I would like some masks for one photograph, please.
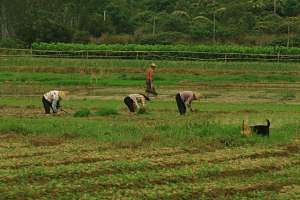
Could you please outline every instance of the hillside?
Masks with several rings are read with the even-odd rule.
[[[82,1],[78,0],[55,0],[51,1],[39,0],[11,0],[0,2],[1,37],[2,41],[0,46],[29,46],[34,42],[46,42],[111,43],[167,44],[182,43],[217,43],[226,44],[231,43],[249,45],[263,45],[300,46],[300,2],[296,0],[172,0],[89,0]]]

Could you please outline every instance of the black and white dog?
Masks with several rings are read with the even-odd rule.
[[[270,122],[267,118],[266,122],[267,120],[267,125],[254,125],[250,126],[250,128],[252,132],[262,136],[269,136],[269,132]]]

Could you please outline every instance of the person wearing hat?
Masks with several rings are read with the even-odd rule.
[[[140,110],[145,111],[145,100],[150,101],[150,98],[147,96],[143,94],[130,94],[124,98],[124,102],[128,108],[130,112],[135,112]]]
[[[147,69],[146,74],[146,89],[145,91],[149,97],[149,94],[152,94],[156,96],[157,94],[157,93],[153,84],[153,75],[156,68],[157,67],[155,63],[153,63],[151,64],[149,69]]]
[[[190,110],[192,112],[194,111],[191,106],[193,100],[197,100],[199,99],[201,95],[193,92],[191,91],[184,91],[177,93],[175,97],[179,113],[181,114],[179,115],[184,115],[186,112],[186,105]]]
[[[57,113],[60,107],[60,102],[61,100],[66,98],[67,92],[65,91],[52,90],[54,91],[50,91],[44,94],[42,98],[42,102],[45,110],[45,114],[50,114],[50,109],[52,109],[53,113]]]

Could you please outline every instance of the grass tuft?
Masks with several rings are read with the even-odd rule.
[[[144,109],[139,109],[137,112],[137,114],[149,114],[149,112],[148,112]]]
[[[83,108],[85,109],[82,109],[74,113],[74,117],[87,117],[91,115],[91,111],[89,109]]]
[[[102,107],[104,108],[101,108],[97,111],[95,113],[96,116],[106,116],[113,115],[117,115],[119,114],[117,110],[118,109],[112,108],[108,108]]]

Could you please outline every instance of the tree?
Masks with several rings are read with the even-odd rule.
[[[285,16],[289,16],[290,17],[300,15],[300,2],[297,0],[286,0],[283,4],[282,14]]]

